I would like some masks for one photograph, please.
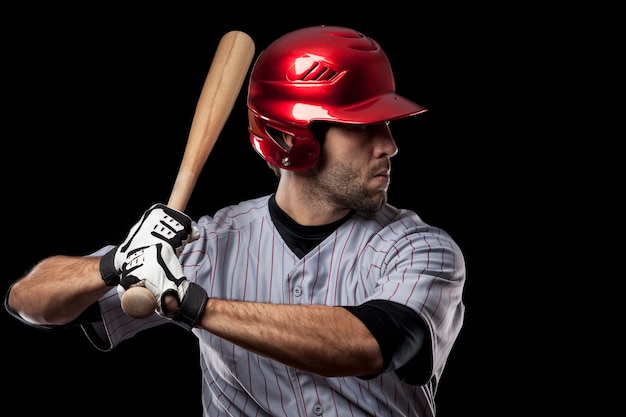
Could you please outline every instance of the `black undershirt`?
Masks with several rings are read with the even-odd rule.
[[[426,326],[420,316],[413,310],[403,305],[385,300],[372,300],[358,306],[348,306],[344,307],[362,321],[378,342],[383,356],[383,372],[388,370],[393,369],[400,378],[407,383],[417,385],[426,383],[433,367],[430,352],[429,334]],[[287,245],[299,258],[303,257],[332,233],[354,214],[354,209],[341,219],[329,224],[317,226],[304,226],[297,223],[277,205],[274,194],[269,199],[269,211],[273,222],[279,233]],[[363,379],[370,379],[378,374],[362,376]]]
[[[271,195],[269,202],[269,210],[272,220],[278,231],[287,245],[300,259],[305,256],[308,252],[319,244],[354,214],[355,210],[350,211],[346,216],[330,224],[315,226],[304,226],[296,222],[278,206],[275,200],[275,195]]]

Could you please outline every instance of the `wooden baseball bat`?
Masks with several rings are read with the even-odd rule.
[[[184,211],[200,173],[228,117],[241,90],[255,52],[255,45],[250,36],[240,31],[230,31],[221,38],[212,61],[195,109],[194,115],[180,167],[168,201],[168,206],[179,211]],[[156,302],[151,291],[142,286],[135,286],[125,291],[121,300],[121,307],[127,315],[137,318],[146,318],[155,312]]]

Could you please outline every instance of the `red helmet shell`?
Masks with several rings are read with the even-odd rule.
[[[376,41],[353,29],[334,26],[317,26],[293,31],[279,38],[262,51],[256,61],[251,74],[248,90],[249,126],[251,143],[257,152],[271,165],[290,170],[304,170],[314,165],[319,157],[319,144],[309,128],[312,121],[323,121],[356,124],[370,124],[397,119],[425,112],[426,108],[396,94],[393,73],[387,56]],[[287,148],[276,141],[268,131],[268,127],[294,135],[295,140],[292,148]]]

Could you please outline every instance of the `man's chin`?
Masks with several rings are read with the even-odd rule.
[[[377,194],[374,198],[371,199],[367,209],[362,211],[372,212],[376,212],[381,210],[387,202],[387,193],[383,191],[382,195]]]

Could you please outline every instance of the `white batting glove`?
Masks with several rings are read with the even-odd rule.
[[[186,244],[199,239],[199,232],[196,226],[192,226],[192,220],[185,214],[158,202],[144,212],[141,218],[131,229],[123,243],[104,255],[100,263],[100,269],[103,280],[109,285],[113,286],[119,284],[119,276],[122,270],[122,266],[127,262],[127,256],[136,249],[159,244],[169,245],[175,252],[176,256],[180,256]]]
[[[152,292],[157,302],[157,312],[163,316],[170,318],[176,323],[189,330],[195,325],[203,311],[208,298],[205,290],[201,287],[188,281],[185,276],[177,254],[171,246],[162,243],[136,248],[129,252],[121,268],[121,279],[117,288],[120,299],[128,288],[138,285],[144,286]],[[179,306],[178,311],[168,311],[164,305],[166,295],[172,295],[177,299]]]

